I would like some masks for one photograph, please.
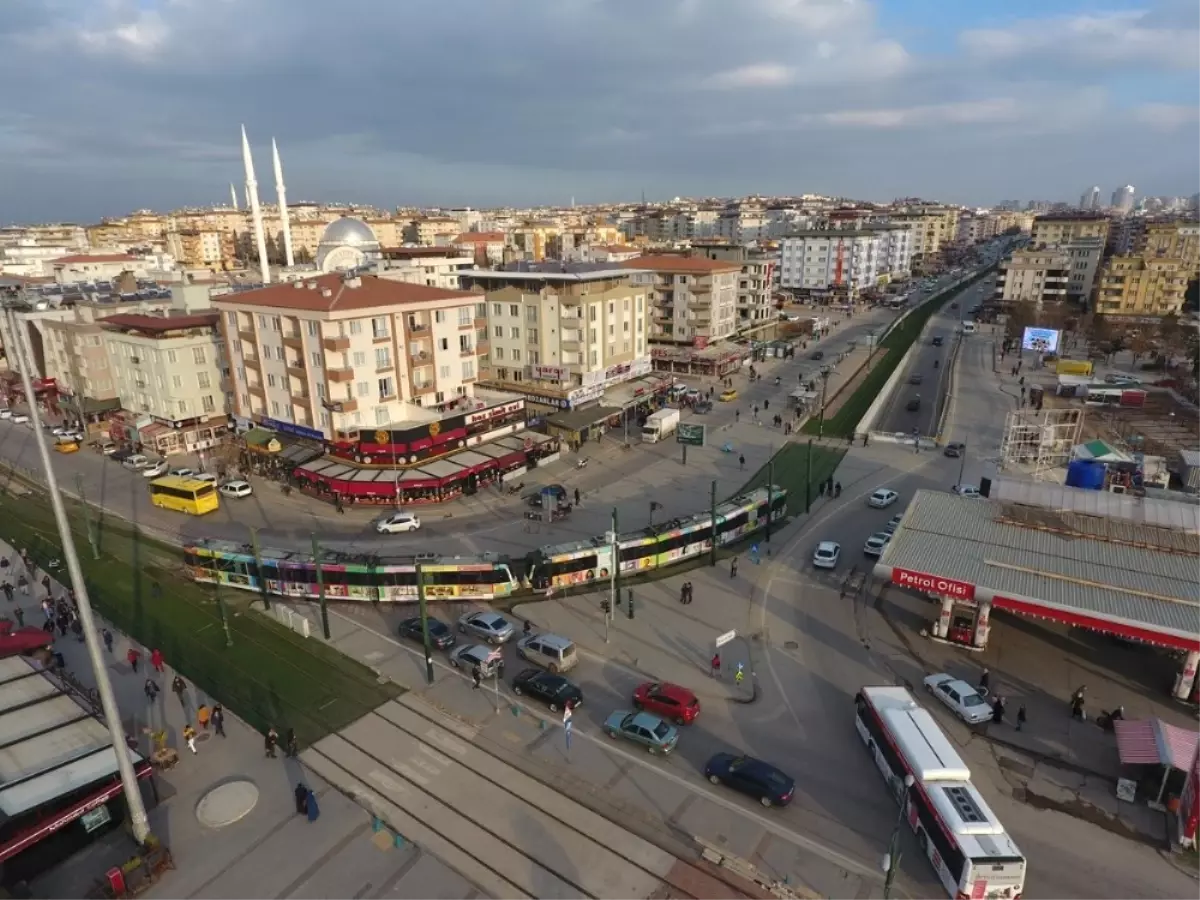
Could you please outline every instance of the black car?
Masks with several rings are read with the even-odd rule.
[[[819,361],[823,359],[824,355],[823,351],[817,350],[811,355],[811,359]]]
[[[939,335],[932,338],[932,346],[943,346],[943,337]]]
[[[537,699],[546,704],[551,712],[561,711],[568,702],[574,707],[583,703],[583,696],[579,687],[563,676],[535,668],[530,668],[522,671],[514,678],[512,686],[514,693],[519,696],[526,695]]]
[[[962,456],[965,449],[965,444],[960,442],[951,442],[946,445],[944,449],[944,456],[948,457],[957,458]]]
[[[764,807],[785,806],[791,802],[794,792],[794,779],[769,763],[744,755],[737,756],[726,753],[717,753],[705,765],[705,776],[714,785],[723,784],[757,799]]]
[[[445,623],[433,617],[427,617],[431,645],[440,650],[445,650],[455,645],[456,637],[451,628]],[[418,616],[401,621],[398,627],[400,636],[420,643],[424,642],[421,620]]]
[[[568,502],[568,496],[566,488],[560,484],[554,484],[534,489],[526,495],[527,504],[532,508],[538,509],[542,507],[543,503],[543,495],[548,493],[552,496],[556,504],[560,506]]]
[[[131,448],[126,447],[118,450],[108,456],[109,458],[115,462],[122,463],[127,459],[135,455],[135,451]]]
[[[906,405],[906,411],[913,412],[919,411],[921,404],[920,396],[910,399]]]

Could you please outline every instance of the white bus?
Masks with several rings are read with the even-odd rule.
[[[910,773],[914,778],[904,816],[916,834],[920,848],[931,862],[949,896],[961,900],[1015,900],[1022,895],[1026,871],[1026,860],[971,781],[969,769],[932,718],[903,687],[863,687],[856,696],[856,728],[898,801],[903,794],[903,781]]]

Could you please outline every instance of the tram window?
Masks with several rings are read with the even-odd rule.
[[[415,569],[402,570],[404,569],[376,573],[376,583],[382,586],[394,587],[407,586],[415,586],[417,581]]]
[[[599,565],[596,554],[590,554],[563,561],[557,561],[550,564],[550,571],[552,576],[568,574],[595,568]]]

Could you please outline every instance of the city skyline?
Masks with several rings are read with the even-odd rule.
[[[521,206],[633,201],[638,197],[782,195],[810,192],[883,202],[911,194],[982,207],[1015,196],[1075,200],[1080,184],[1137,185],[1139,195],[1193,195],[1199,27],[1195,5],[1178,0],[1119,1],[1096,13],[1067,0],[947,9],[924,0],[881,5],[860,0],[749,0],[735,9],[698,0],[639,6],[624,2],[561,2],[517,16],[453,3],[409,3],[396,12],[355,0],[337,6],[346,44],[329,52],[328,8],[302,0],[204,4],[190,0],[116,0],[81,13],[77,5],[25,0],[5,6],[4,61],[11,81],[28,87],[1,100],[9,126],[0,133],[0,163],[6,171],[5,221],[94,220],[143,207],[161,210],[226,202],[228,184],[241,181],[240,123],[259,136],[257,169],[270,172],[265,140],[274,135],[286,156],[292,198],[324,202],[340,198],[381,206]]]

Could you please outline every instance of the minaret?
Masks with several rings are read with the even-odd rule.
[[[290,268],[295,265],[290,227],[290,222],[281,162],[275,139],[273,137],[272,145],[274,170],[284,243],[286,265]]]
[[[238,199],[235,187],[232,182],[230,185],[232,208],[235,210],[239,210],[239,206]]]
[[[270,284],[270,272],[267,254],[263,222],[252,158],[244,124],[242,130],[242,144],[246,182],[246,190],[252,218],[260,263],[263,284]]]

